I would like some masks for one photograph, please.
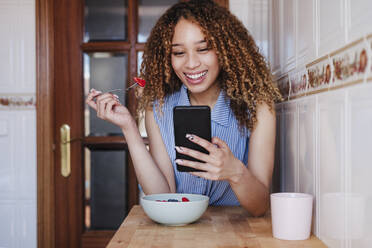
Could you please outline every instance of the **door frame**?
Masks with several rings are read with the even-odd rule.
[[[55,247],[55,203],[54,160],[54,150],[55,150],[54,137],[54,57],[54,0],[35,0],[36,32],[36,93],[37,145],[37,239],[38,247]]]
[[[55,94],[54,61],[54,21],[55,13],[54,0],[35,0],[36,48],[36,112],[37,128],[36,132],[37,142],[37,235],[37,245],[39,248],[48,247],[55,247],[55,237],[56,209],[55,205],[56,201],[55,192],[56,194],[55,183],[55,166],[54,159],[56,146],[54,138],[55,128],[54,124],[55,120],[54,111],[56,107],[54,101]],[[229,4],[229,0],[213,0],[228,9]],[[131,198],[129,204],[129,208],[135,203],[136,199]],[[130,174],[134,174],[133,167]]]
[[[36,0],[35,4],[36,20],[36,91],[37,103],[36,105],[37,117],[37,215],[38,247],[55,247],[58,243],[56,230],[59,230],[57,226],[63,216],[58,216],[58,208],[62,208],[57,204],[72,186],[65,189],[62,195],[57,195],[61,188],[61,179],[56,175],[59,173],[58,164],[54,159],[59,153],[59,148],[56,123],[59,118],[55,113],[61,107],[56,105],[55,99],[59,97],[56,93],[58,87],[57,82],[61,78],[56,78],[57,73],[54,69],[60,60],[56,61],[57,51],[60,41],[55,39],[56,33],[61,26],[56,23],[56,18],[60,18],[58,13],[56,0]],[[128,198],[128,209],[138,202],[138,192],[137,183],[133,166],[130,158],[128,158],[128,191],[133,192]],[[88,242],[95,237],[98,233],[91,232],[82,242]],[[128,96],[128,101],[134,101],[134,94],[132,91]],[[75,245],[76,243],[76,236],[81,234],[74,233],[72,238]],[[74,231],[80,232],[82,227],[74,226]],[[128,31],[133,32],[134,25],[133,21]],[[131,56],[137,56],[133,49],[130,49]],[[133,74],[138,71],[131,68],[129,74]],[[80,209],[77,209],[77,217],[81,217]],[[68,186],[67,181],[62,182],[63,187]],[[129,111],[134,112],[135,110],[132,104]],[[134,0],[128,3],[134,7]],[[110,232],[106,232],[105,237],[111,235]],[[136,63],[136,60],[131,60],[131,63]],[[76,3],[75,7],[80,5],[80,3]],[[71,204],[76,204],[74,199]],[[78,195],[82,193],[80,188]],[[78,36],[74,36],[75,41]]]
[[[57,204],[71,187],[66,188],[62,195],[57,195],[61,188],[61,179],[56,175],[59,173],[58,164],[55,160],[55,156],[59,155],[59,146],[56,134],[59,131],[56,123],[60,117],[54,115],[61,106],[56,105],[55,99],[61,96],[55,94],[58,87],[57,83],[61,81],[60,78],[56,78],[57,72],[53,69],[61,62],[56,60],[59,51],[57,46],[61,46],[61,41],[56,40],[55,35],[61,29],[61,25],[56,23],[56,19],[61,18],[56,9],[58,8],[56,0],[36,0],[35,4],[36,28],[36,82],[37,139],[37,229],[38,247],[55,247],[59,242],[56,238],[59,233],[56,233],[58,222],[65,217],[57,215],[58,208],[62,207]],[[132,192],[128,198],[128,209],[138,203],[138,192],[137,181],[130,157],[128,159],[128,191]],[[131,60],[129,75],[135,75],[137,72],[137,62],[135,49],[143,49],[143,45],[137,45],[131,38],[132,42],[129,56],[136,58]],[[132,21],[128,27],[131,36],[136,31],[136,21],[133,16],[133,11],[129,11],[129,17]],[[87,242],[94,241],[95,237],[98,233],[90,231],[82,242]],[[135,101],[134,92],[130,92],[127,96],[128,101],[132,102]],[[129,6],[132,10],[136,8],[136,1],[129,1]],[[135,111],[134,104],[130,104],[128,107],[133,114]],[[74,231],[80,232],[81,226],[74,226]],[[86,47],[80,44],[81,48],[89,51],[91,47]],[[76,235],[81,235],[74,233],[72,238],[76,245]],[[62,181],[63,189],[67,185],[67,181]],[[82,216],[79,208],[76,217]],[[105,237],[110,236],[110,232],[106,232]],[[76,3],[76,8],[81,3]],[[76,40],[76,35],[72,39]],[[79,173],[74,176],[79,177]],[[76,200],[72,200],[73,205]]]

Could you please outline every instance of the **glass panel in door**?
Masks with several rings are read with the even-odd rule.
[[[85,42],[92,41],[119,40],[127,40],[128,32],[128,16],[127,9],[128,5],[127,0],[85,0],[85,6],[84,10],[85,20],[85,27],[84,40]]]
[[[140,42],[146,42],[147,39],[152,29],[156,22],[163,13],[172,5],[178,2],[178,0],[138,0],[138,11],[139,21],[137,41]]]
[[[103,92],[114,89],[124,89],[122,90],[114,93],[119,96],[119,100],[121,103],[125,103],[125,91],[127,79],[128,55],[121,53],[108,53],[97,52],[93,53],[88,53],[84,54],[84,92],[86,97],[92,87],[93,88]],[[122,132],[120,128],[108,122],[98,118],[95,110],[86,105],[85,108],[85,136],[105,136],[122,135]]]
[[[128,212],[127,195],[127,176],[126,165],[127,155],[126,151],[104,150],[91,150],[86,147],[85,152],[85,230],[116,230],[121,224]]]
[[[97,117],[97,112],[85,104],[84,115],[85,130],[84,173],[84,189],[85,230],[91,231],[104,230],[116,230],[125,218],[128,212],[128,184],[127,161],[127,152],[123,146],[119,148],[113,144],[112,136],[123,136],[120,128],[108,122]],[[94,88],[103,92],[114,89],[122,89],[122,91],[115,92],[119,97],[120,102],[125,103],[126,84],[128,75],[128,54],[120,52],[92,52],[84,54],[84,93],[86,97],[90,89]]]

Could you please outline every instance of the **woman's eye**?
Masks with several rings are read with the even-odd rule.
[[[183,52],[173,52],[172,54],[175,56],[181,56],[185,53]]]
[[[209,51],[209,48],[202,48],[197,50],[199,51],[197,52],[204,52]]]

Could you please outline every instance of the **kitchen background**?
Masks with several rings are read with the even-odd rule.
[[[286,100],[277,105],[277,135],[276,164],[273,183],[273,191],[291,191],[311,193],[315,196],[313,232],[330,247],[370,247],[372,239],[372,213],[367,209],[372,209],[372,163],[372,30],[371,20],[372,12],[372,2],[368,0],[229,0],[230,10],[238,16],[251,32],[271,65],[273,73]],[[36,89],[35,12],[35,0],[0,0],[0,207],[0,247],[37,247],[36,148],[36,118],[35,93]]]

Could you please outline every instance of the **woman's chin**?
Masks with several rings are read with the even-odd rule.
[[[195,94],[203,92],[206,90],[204,86],[204,84],[187,84],[186,86],[191,93],[197,93]]]

